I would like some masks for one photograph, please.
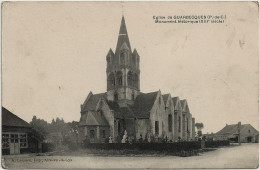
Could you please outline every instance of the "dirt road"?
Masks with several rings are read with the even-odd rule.
[[[28,155],[24,155],[6,156],[2,157],[2,165],[7,168],[107,168],[105,169],[112,168],[254,168],[258,167],[259,160],[258,151],[259,145],[254,143],[252,144],[243,144],[240,146],[235,146],[220,148],[214,151],[204,153],[199,156],[185,157],[168,156],[158,157],[147,157],[143,156],[135,157],[116,157],[86,156],[82,157],[76,156],[37,156],[33,157]]]

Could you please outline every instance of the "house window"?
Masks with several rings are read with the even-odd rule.
[[[170,113],[168,116],[168,128],[169,132],[172,132],[172,115]]]
[[[250,133],[250,129],[249,128],[248,133]]]
[[[18,134],[11,134],[11,143],[18,143]]]
[[[179,116],[178,121],[178,126],[179,124],[178,128],[178,131],[181,132],[181,117]]]
[[[9,148],[9,134],[2,134],[2,148],[4,149]]]
[[[102,132],[103,139],[104,138],[106,138],[106,133],[104,129]]]
[[[155,121],[155,134],[157,134],[158,136],[159,132],[159,121]]]
[[[90,130],[90,138],[93,138],[91,139],[95,138],[95,131],[94,130]]]
[[[27,146],[27,135],[25,134],[20,134],[20,147],[22,148],[26,148]]]

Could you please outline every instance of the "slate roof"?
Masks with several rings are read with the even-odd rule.
[[[126,107],[122,107],[120,108],[117,102],[110,101],[106,101],[111,111],[112,109],[114,112],[115,119],[116,118],[120,119],[135,118],[134,112],[133,111],[131,107],[130,106]]]
[[[116,48],[115,55],[118,55],[121,47],[123,44],[125,42],[130,51],[131,54],[131,47],[130,42],[129,40],[127,31],[124,17],[123,15],[121,22],[121,26],[120,27],[118,39]]]
[[[108,122],[107,121],[103,115],[101,115],[101,113],[94,111],[88,111],[88,112],[82,115],[79,125],[81,126],[82,125],[86,125],[101,126],[109,126]]]
[[[134,103],[133,109],[134,113],[137,118],[149,118],[150,116],[150,110],[151,110],[153,105],[154,105],[155,100],[158,93],[158,91],[154,92],[148,93],[142,93],[137,96]]]
[[[25,121],[14,114],[8,110],[6,108],[2,107],[2,126],[6,126],[21,127],[31,127],[30,124]]]
[[[97,102],[98,104],[99,99],[103,97],[105,100],[106,98],[106,93],[98,93],[100,94],[95,94],[90,97],[88,101],[87,101],[83,107],[84,107],[83,110],[84,111],[90,110],[94,111],[96,108]]]

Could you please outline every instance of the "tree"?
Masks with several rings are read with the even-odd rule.
[[[31,122],[30,123],[31,126],[36,137],[37,136],[40,140],[44,140],[46,137],[48,133],[48,123],[42,119],[39,119],[34,115]]]
[[[204,127],[203,123],[196,123],[195,126],[197,129],[198,133],[198,137],[201,137],[202,135],[202,130]]]

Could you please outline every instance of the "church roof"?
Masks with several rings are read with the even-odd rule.
[[[110,109],[114,111],[114,114],[115,118],[121,119],[125,118],[125,119],[129,118],[133,118],[135,117],[134,113],[130,107],[122,107],[120,108],[117,102],[110,101],[106,101]]]
[[[177,101],[179,100],[179,97],[174,97],[172,98],[174,106],[176,106]]]
[[[186,103],[185,98],[184,100],[180,100],[181,105],[184,110],[185,105],[185,101]]]
[[[107,121],[103,115],[101,115],[101,113],[94,111],[89,111],[82,115],[79,125],[82,126],[82,125],[95,126],[109,126],[108,122]]]
[[[162,95],[165,105],[166,105],[168,98],[170,95],[171,94],[165,94],[163,95]]]
[[[2,107],[2,125],[4,126],[8,126],[23,127],[31,127],[30,124],[25,121],[8,110],[6,108]]]
[[[95,110],[96,108],[97,102],[98,104],[99,99],[103,97],[104,98],[106,98],[106,93],[98,93],[100,94],[95,94],[90,96],[90,98],[86,102],[83,107],[83,111],[90,110]]]
[[[121,25],[120,27],[118,39],[115,53],[116,55],[119,54],[120,49],[123,44],[123,43],[127,43],[126,44],[130,51],[131,53],[131,47],[130,42],[129,40],[126,26],[124,16],[122,16]]]
[[[137,96],[134,103],[133,110],[137,118],[149,118],[150,116],[150,111],[152,108],[154,104],[156,97],[158,93],[158,91],[154,92],[148,93],[142,93]]]

